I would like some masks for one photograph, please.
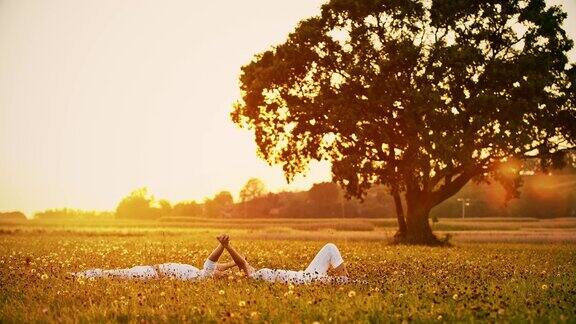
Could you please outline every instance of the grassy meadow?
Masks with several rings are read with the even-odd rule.
[[[481,219],[443,220],[433,225],[438,232],[452,234],[453,247],[437,248],[389,245],[387,241],[394,232],[394,220],[371,219],[239,220],[218,220],[196,219],[186,222],[178,219],[140,224],[127,221],[1,223],[0,231],[0,322],[83,322],[87,321],[154,322],[160,321],[215,322],[366,322],[576,322],[576,219],[539,220],[526,219]],[[74,279],[66,273],[91,268],[123,268],[141,264],[172,262],[190,263],[198,267],[217,243],[214,237],[224,231],[230,233],[233,243],[254,265],[272,268],[303,269],[322,245],[330,241],[339,246],[354,282],[343,285],[316,284],[296,286],[252,281],[233,270],[226,279],[187,282],[165,279],[146,281],[124,281],[109,279]]]

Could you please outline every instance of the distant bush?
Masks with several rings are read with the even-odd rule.
[[[3,220],[14,221],[23,221],[27,220],[25,214],[19,211],[14,211],[10,212],[0,212],[0,220],[5,221]]]
[[[93,219],[112,218],[114,214],[110,212],[94,211],[87,211],[78,209],[64,208],[59,209],[49,209],[44,211],[38,212],[34,214],[34,219],[45,220],[59,220],[82,219],[82,220],[89,219]]]
[[[203,205],[199,204],[194,201],[188,202],[181,202],[174,205],[172,211],[172,215],[179,217],[186,217],[186,218],[198,216],[203,216]]]
[[[133,191],[118,204],[116,211],[116,217],[124,219],[158,219],[166,208],[154,208],[155,200],[153,196],[149,195],[147,188],[140,188]]]

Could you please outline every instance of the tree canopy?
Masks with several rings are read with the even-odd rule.
[[[213,218],[215,217],[228,216],[230,212],[230,210],[233,205],[233,198],[232,194],[228,191],[221,191],[215,195],[213,199],[206,199],[204,203],[205,212],[206,216]]]
[[[547,7],[544,0],[495,0],[485,1],[463,0],[332,0],[322,6],[321,15],[302,20],[284,43],[256,56],[254,60],[242,68],[240,80],[242,98],[236,103],[232,116],[233,121],[254,131],[259,155],[270,163],[281,164],[288,180],[307,169],[310,160],[329,160],[332,164],[333,180],[345,188],[349,196],[362,197],[372,185],[383,184],[402,194],[407,207],[405,236],[409,242],[423,243],[436,241],[427,222],[432,208],[456,193],[470,180],[497,179],[513,190],[520,183],[503,171],[502,163],[521,163],[528,159],[538,159],[542,168],[562,166],[564,153],[576,146],[576,67],[568,63],[567,52],[574,46],[561,26],[567,15],[558,7]]]
[[[266,192],[266,187],[264,183],[260,179],[256,178],[252,178],[248,180],[239,193],[241,201],[244,202],[263,196]]]
[[[155,202],[154,197],[150,195],[147,188],[143,187],[132,191],[130,194],[121,200],[116,209],[116,216],[119,218],[142,219],[154,219],[160,217],[161,214],[159,209],[153,208],[152,204]]]

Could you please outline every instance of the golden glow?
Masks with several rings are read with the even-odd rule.
[[[270,189],[305,188],[316,182],[329,179],[328,167],[324,164],[313,166],[310,176],[287,187],[279,167],[271,168],[257,158],[251,133],[234,127],[228,116],[234,100],[238,98],[238,77],[240,70],[255,54],[283,41],[301,19],[319,12],[322,0],[303,0],[283,1],[255,0],[217,2],[177,0],[171,1],[147,0],[1,0],[0,6],[0,210],[18,209],[27,212],[54,207],[70,207],[90,209],[113,209],[120,199],[135,188],[147,186],[156,197],[177,201],[187,199],[199,199],[223,189],[231,190],[235,195],[249,177],[260,177]],[[576,4],[571,0],[557,0],[550,3],[563,3],[569,14],[566,29],[575,39]]]
[[[111,209],[133,189],[146,185],[156,197],[172,200],[199,199],[225,189],[236,195],[243,184],[251,177],[261,178],[271,190],[306,188],[314,182],[329,179],[327,165],[315,165],[309,177],[298,179],[294,185],[287,186],[278,167],[272,168],[256,157],[256,147],[249,131],[237,129],[230,120],[231,105],[238,96],[238,78],[241,66],[249,62],[253,55],[283,41],[300,19],[318,13],[321,1],[230,1],[225,4],[193,1],[37,0],[8,0],[0,2],[0,149],[0,210],[18,209],[29,213],[41,209],[66,206],[89,209]]]

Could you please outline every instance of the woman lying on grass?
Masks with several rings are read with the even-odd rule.
[[[220,243],[209,256],[205,261],[202,270],[188,264],[172,263],[168,263],[146,266],[137,266],[126,269],[112,269],[108,270],[102,269],[92,269],[75,273],[71,274],[79,277],[91,278],[104,277],[109,278],[132,279],[147,279],[169,277],[182,280],[201,280],[210,277],[218,277],[222,275],[222,272],[235,266],[235,262],[231,261],[226,263],[217,263],[229,239],[228,236],[221,235],[217,238]]]
[[[329,243],[323,246],[305,270],[297,271],[279,269],[275,270],[267,268],[256,270],[247,262],[246,258],[239,254],[230,244],[228,235],[220,235],[217,239],[228,252],[238,267],[245,272],[247,276],[253,279],[269,281],[270,282],[297,283],[309,283],[313,282],[336,283],[344,283],[348,282],[348,273],[342,257],[336,245]],[[328,269],[333,268],[332,275],[328,275]]]

